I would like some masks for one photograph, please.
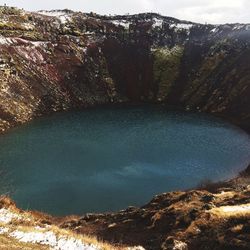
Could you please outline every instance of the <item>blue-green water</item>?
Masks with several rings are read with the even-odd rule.
[[[170,111],[158,106],[145,106],[141,107],[107,107],[90,109],[83,111],[63,113],[40,119],[16,129],[0,137],[0,165],[8,174],[8,179],[12,182],[13,192],[12,196],[20,207],[27,209],[35,209],[58,215],[71,214],[82,214],[86,212],[101,212],[121,209],[131,205],[142,205],[150,200],[156,194],[163,192],[189,188],[197,186],[201,181],[208,179],[215,181],[229,178],[245,168],[250,161],[250,138],[246,133],[227,123],[211,116]]]

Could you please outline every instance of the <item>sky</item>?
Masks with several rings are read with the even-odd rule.
[[[10,6],[14,6],[22,8],[26,10],[36,10],[69,9],[85,12],[95,12],[99,14],[133,14],[145,12],[155,12],[164,15],[174,17],[185,20],[203,23],[219,24],[224,23],[250,23],[250,17],[249,13],[250,9],[250,0],[0,0],[0,5],[6,4]]]

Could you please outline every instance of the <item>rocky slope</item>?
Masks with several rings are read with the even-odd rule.
[[[150,203],[140,208],[132,207],[116,213],[106,214],[89,214],[82,217],[70,217],[57,220],[55,221],[61,227],[74,230],[75,232],[96,235],[110,242],[127,244],[142,245],[145,249],[180,250],[217,250],[221,249],[234,250],[240,249],[245,250],[250,249],[250,165],[247,170],[238,177],[233,180],[224,183],[208,185],[196,190],[184,192],[174,192],[161,194],[153,198]]]
[[[93,250],[205,250],[250,250],[250,166],[236,178],[228,182],[207,185],[192,191],[164,193],[156,196],[147,204],[141,208],[131,207],[115,213],[105,214],[87,214],[83,216],[70,216],[59,218],[33,211],[24,211],[17,209],[14,203],[6,197],[0,198],[0,248],[9,250],[16,249],[28,249]]]
[[[100,16],[94,13],[88,14],[66,10],[34,13],[12,8],[0,7],[0,130],[3,131],[10,127],[27,121],[44,113],[104,103],[132,102],[162,102],[179,106],[189,110],[195,110],[214,113],[227,117],[243,127],[249,130],[250,118],[249,112],[250,104],[250,24],[212,25],[204,25],[179,20],[150,13],[128,16]]]
[[[52,112],[108,103],[137,102],[159,102],[178,106],[184,109],[213,113],[231,120],[250,132],[250,24],[202,25],[149,13],[130,16],[100,16],[94,13],[86,14],[67,10],[33,13],[14,8],[0,7],[0,131],[4,132],[9,128],[28,121],[38,116]],[[207,191],[173,192],[159,195],[142,208],[130,208],[116,213],[103,215],[88,215],[81,217],[70,216],[65,218],[55,218],[45,215],[39,215],[39,225],[43,230],[49,224],[54,224],[59,228],[67,228],[81,234],[91,234],[113,243],[122,243],[126,245],[141,245],[148,249],[249,249],[250,207],[249,172],[244,175],[228,182],[213,186]],[[9,242],[11,236],[6,234],[8,229],[12,233],[14,229],[7,225],[3,225],[4,242]],[[1,208],[9,209],[8,202],[2,202]],[[35,219],[32,224],[33,230],[37,223]]]
[[[113,246],[107,243],[100,241],[98,241],[96,237],[93,237],[76,234],[69,230],[62,229],[52,224],[47,220],[47,216],[37,212],[33,212],[23,211],[17,208],[13,202],[8,197],[0,197],[0,249],[13,250],[35,250],[33,249],[42,250],[93,250],[143,250],[145,249],[139,246],[135,247],[131,247]]]

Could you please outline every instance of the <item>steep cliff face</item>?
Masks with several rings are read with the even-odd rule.
[[[0,130],[3,131],[10,127],[27,121],[44,113],[103,103],[134,102],[161,102],[177,105],[186,109],[217,113],[232,119],[244,128],[249,129],[250,121],[249,109],[250,105],[250,25],[244,24],[220,25],[204,25],[184,21],[149,13],[130,16],[101,16],[94,14],[85,14],[68,10],[32,13],[13,8],[1,7],[0,13]]]

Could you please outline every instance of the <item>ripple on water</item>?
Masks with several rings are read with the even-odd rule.
[[[13,191],[13,197],[21,208],[36,209],[59,215],[74,213],[81,214],[85,212],[100,212],[121,209],[129,205],[141,205],[148,201],[157,193],[193,187],[205,180],[210,179],[214,181],[222,180],[233,176],[248,165],[250,158],[250,140],[248,135],[241,130],[219,119],[206,115],[170,111],[160,106],[144,106],[140,107],[95,108],[82,111],[63,113],[40,119],[13,130],[0,137],[0,164],[9,177],[0,185],[7,185],[7,180],[11,180]]]

